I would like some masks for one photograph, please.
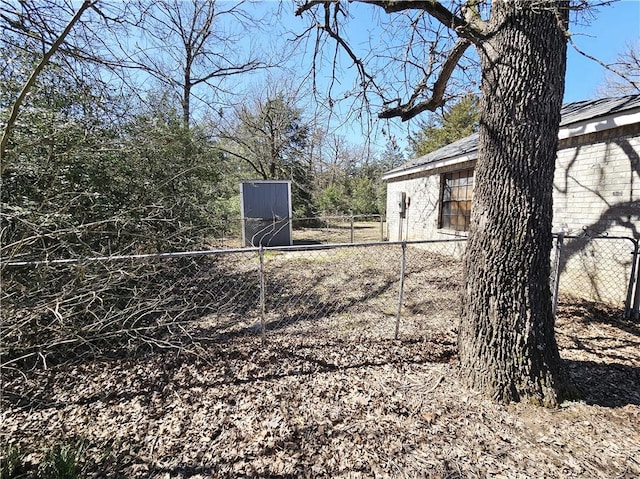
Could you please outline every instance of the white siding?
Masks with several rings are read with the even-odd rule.
[[[561,292],[582,298],[607,302],[618,307],[624,306],[631,269],[633,242],[613,239],[614,235],[640,239],[640,137],[627,137],[563,149],[558,152],[554,182],[554,232],[563,231],[570,235],[607,236],[602,239],[587,241],[579,239],[567,239],[563,250],[565,262],[560,285]]]
[[[554,232],[564,231],[568,234],[575,235],[587,230],[594,235],[607,234],[640,238],[640,137],[632,136],[562,149],[558,154],[554,182]],[[438,222],[441,173],[455,168],[424,171],[422,176],[396,181],[390,181],[387,185],[388,238],[392,241],[398,240],[398,193],[404,191],[412,200],[403,227],[403,239],[446,239],[455,232],[438,230]],[[468,168],[473,162],[464,161],[456,169]]]
[[[436,232],[439,208],[440,175],[436,174],[409,180],[389,183],[387,187],[387,217],[388,237],[390,241],[399,241],[399,225],[400,219],[399,215],[398,194],[404,191],[410,199],[410,206],[407,210],[406,218],[402,221],[403,225],[402,240],[433,239]]]

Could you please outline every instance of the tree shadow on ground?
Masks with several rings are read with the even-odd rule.
[[[637,365],[638,356],[633,354],[640,346],[640,324],[623,319],[623,313],[621,309],[590,301],[571,298],[566,298],[558,311],[558,328],[557,335],[561,343],[561,347],[571,358],[564,361],[571,379],[578,389],[583,400],[588,404],[609,407],[619,407],[631,404],[640,406],[640,369]]]
[[[267,268],[265,274],[265,333],[291,328],[303,323],[312,329],[326,319],[344,316],[356,316],[363,314],[376,318],[384,319],[389,315],[378,302],[392,303],[396,301],[396,291],[398,280],[396,272],[388,268],[359,267],[359,263],[355,261],[356,266],[343,264],[339,258],[331,261],[323,261],[318,265],[303,261],[281,261]],[[192,328],[192,334],[211,342],[218,343],[240,337],[261,335],[260,311],[255,309],[252,324],[238,322],[218,324],[214,322]]]
[[[184,326],[210,314],[222,314],[236,322],[258,310],[259,302],[258,262],[256,255],[238,254],[234,256],[157,259],[120,264],[94,263],[86,265],[55,265],[38,272],[43,279],[24,294],[19,294],[21,284],[26,281],[16,273],[4,282],[5,301],[3,305],[7,310],[1,341],[2,365],[26,371],[35,367],[46,367],[67,363],[79,364],[96,359],[134,357],[146,354],[149,350],[186,347],[193,342]]]
[[[319,322],[324,319],[339,314],[346,314],[355,310],[362,309],[368,300],[376,298],[386,293],[397,284],[394,280],[387,280],[368,291],[367,294],[356,295],[337,299],[333,297],[319,294],[308,289],[303,305],[296,307],[285,306],[275,314],[271,314],[265,324],[265,333],[273,332],[291,327],[299,323],[311,322]],[[258,320],[255,324],[230,331],[222,330],[218,327],[210,328],[200,328],[193,331],[196,335],[207,338],[206,342],[218,343],[241,337],[261,334],[261,326]],[[297,293],[274,288],[275,291],[279,291],[283,302],[286,306],[288,298],[293,296]],[[321,281],[317,278],[314,285]]]
[[[565,363],[571,379],[581,394],[582,399],[589,405],[596,405],[604,407],[622,407],[628,405],[640,405],[640,368],[616,363],[601,363],[593,361],[583,361],[567,360]]]
[[[624,309],[612,307],[602,303],[575,298],[568,298],[566,297],[561,299],[561,303],[558,312],[558,319],[572,320],[579,319],[582,323],[589,324],[593,323],[598,324],[605,324],[640,338],[640,323],[624,319]]]
[[[318,245],[323,244],[322,241],[310,239],[296,239],[298,240],[293,240],[293,245],[296,246],[314,245]]]
[[[78,300],[76,308],[79,326],[89,310],[101,323],[110,325],[109,336],[100,342],[90,334],[67,346],[65,341],[76,333],[78,328],[59,329],[56,334],[63,339],[50,345],[44,340],[20,344],[13,353],[18,359],[21,352],[34,353],[32,362],[15,361],[3,371],[8,382],[12,384],[4,398],[14,405],[30,405],[34,399],[45,401],[57,371],[70,367],[90,365],[96,361],[111,365],[124,361],[145,361],[156,357],[161,364],[166,352],[173,351],[192,360],[214,361],[215,357],[228,359],[225,343],[234,339],[251,343],[260,343],[260,292],[257,259],[249,254],[241,257],[228,256],[219,261],[205,257],[183,260],[170,267],[140,266],[139,270],[146,274],[144,282],[125,274],[114,279],[112,289],[118,287],[121,295],[108,291],[118,303],[114,305],[106,301],[89,303]],[[344,265],[341,256],[330,262],[325,258],[316,258],[322,267],[312,268],[310,262],[295,261],[284,272],[280,268],[282,262],[272,258],[273,264],[266,270],[266,330],[270,332],[304,323],[315,329],[315,322],[337,315],[357,314],[376,309],[375,319],[384,315],[377,300],[382,296],[395,298],[396,274],[381,275],[380,271]],[[45,318],[47,303],[40,301],[33,306],[29,304],[20,305],[36,319]],[[33,377],[29,387],[20,386],[23,374]],[[112,320],[117,315],[124,318],[121,325]],[[347,276],[336,281],[336,270]],[[212,350],[225,349],[224,354],[212,354]],[[112,273],[105,268],[94,275]],[[126,289],[121,286],[127,281],[134,284]],[[163,383],[162,379],[153,374],[154,382]],[[157,385],[147,384],[148,390],[156,390]],[[74,290],[67,294],[74,298],[79,294]],[[349,282],[350,288],[342,287],[345,280]],[[43,358],[42,364],[48,367],[40,367],[39,358]],[[57,347],[58,342],[66,347]]]

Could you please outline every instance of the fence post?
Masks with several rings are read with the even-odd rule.
[[[261,337],[263,346],[266,342],[266,323],[265,316],[266,312],[265,301],[265,286],[264,263],[264,246],[261,245],[259,249],[259,260],[260,264],[259,271],[260,293],[260,307],[261,333]]]
[[[554,282],[554,288],[552,294],[552,311],[554,319],[556,316],[558,304],[559,286],[560,271],[561,267],[560,266],[562,254],[562,251],[565,233],[564,232],[560,232],[557,237],[556,242],[555,259]]]
[[[399,327],[402,307],[403,299],[403,294],[405,274],[406,256],[406,242],[402,242],[402,251],[400,269],[399,293],[398,298],[398,304],[396,321],[394,339],[398,340],[399,334]]]
[[[380,220],[380,242],[383,242],[384,240],[384,215],[380,214],[379,216]]]
[[[634,249],[632,255],[632,259],[630,275],[625,303],[624,319],[629,319],[633,314],[632,300],[634,292],[634,285],[637,281],[637,270],[638,248],[638,242],[633,239]],[[637,293],[636,298],[637,300]]]
[[[350,243],[354,244],[354,218],[353,213],[350,217]]]
[[[405,241],[407,241],[410,239],[409,236],[410,227],[409,220],[409,208],[407,207],[405,214],[405,218],[406,228]]]
[[[631,311],[630,318],[635,321],[638,321],[640,318],[640,263],[639,244],[640,243],[636,242],[636,247],[634,253],[634,262],[636,265],[636,278],[634,298],[633,305]]]

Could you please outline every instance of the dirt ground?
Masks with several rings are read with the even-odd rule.
[[[523,404],[498,405],[463,387],[457,379],[456,346],[456,281],[439,256],[425,255],[409,263],[399,340],[393,338],[396,314],[393,299],[398,295],[393,282],[381,272],[387,266],[372,260],[381,254],[370,249],[334,261],[327,255],[304,256],[278,255],[269,258],[269,321],[265,345],[251,312],[221,333],[224,318],[214,314],[201,318],[188,332],[194,348],[143,351],[125,358],[94,359],[27,371],[7,370],[3,376],[2,421],[0,428],[4,444],[22,450],[28,463],[38,463],[46,445],[86,441],[82,459],[90,477],[219,478],[245,477],[412,478],[640,478],[640,325],[621,320],[619,311],[563,299],[558,317],[557,338],[571,377],[584,397],[551,410]],[[295,300],[303,291],[305,301]],[[430,290],[419,288],[428,281]]]

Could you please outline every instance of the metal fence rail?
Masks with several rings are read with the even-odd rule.
[[[564,296],[569,300],[576,300],[580,299],[608,305],[624,311],[624,318],[637,320],[640,298],[638,275],[639,248],[638,241],[630,237],[607,236],[592,237],[588,235],[572,236],[560,234],[554,236],[555,251],[552,257],[552,278],[557,278],[555,290],[555,301]]]
[[[121,256],[2,264],[2,296],[3,318],[0,345],[4,366],[26,360],[50,361],[54,358],[93,354],[98,351],[158,347],[202,348],[205,342],[240,336],[261,336],[263,340],[286,335],[303,343],[309,336],[330,336],[344,340],[364,337],[417,339],[438,337],[442,341],[455,341],[454,329],[458,322],[465,240],[403,242],[232,249],[149,255]],[[638,242],[628,238],[577,238],[558,236],[552,262],[559,306],[581,300],[604,302],[624,312],[626,318],[638,318]]]

